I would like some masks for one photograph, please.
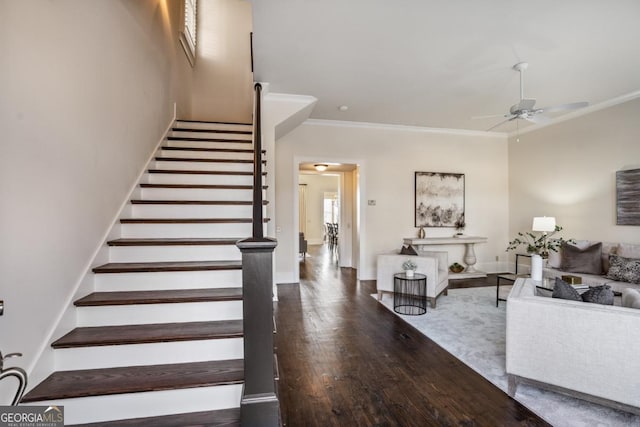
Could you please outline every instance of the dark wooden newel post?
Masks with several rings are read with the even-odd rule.
[[[241,403],[241,426],[276,427],[280,425],[279,416],[280,412],[274,376],[273,298],[272,257],[277,243],[274,239],[264,238],[249,238],[236,243],[242,254],[243,276],[244,357],[245,380]]]

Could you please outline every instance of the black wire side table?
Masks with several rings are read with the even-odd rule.
[[[425,314],[427,310],[426,283],[427,276],[419,273],[414,273],[413,276],[407,276],[406,273],[396,273],[394,276],[394,312],[407,315],[420,315]]]

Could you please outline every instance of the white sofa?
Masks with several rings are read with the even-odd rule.
[[[506,371],[508,375],[508,392],[513,397],[517,391],[518,383],[525,382],[576,396],[583,399],[640,414],[640,309],[611,306],[545,297],[536,295],[536,286],[539,282],[523,278],[517,279],[507,300],[506,325]]]
[[[394,289],[394,274],[403,271],[402,266],[403,262],[409,259],[413,260],[417,265],[416,272],[427,275],[427,285],[426,294],[432,308],[436,308],[436,299],[441,293],[447,294],[448,280],[448,253],[437,251],[418,251],[418,256],[406,255],[402,255],[397,252],[378,255],[377,260],[377,283],[378,299],[382,298],[383,293],[393,293]]]
[[[640,289],[640,284],[618,281],[608,278],[607,275],[609,264],[609,255],[611,254],[633,259],[640,259],[640,244],[602,242],[602,250],[601,257],[603,269],[602,274],[587,274],[579,272],[570,272],[562,270],[562,256],[561,252],[551,252],[543,272],[545,278],[552,279],[566,275],[580,276],[582,283],[591,286],[596,286],[604,284],[610,285],[613,290],[621,293],[624,289],[629,288]],[[573,245],[583,249],[597,242],[584,240],[579,240]]]

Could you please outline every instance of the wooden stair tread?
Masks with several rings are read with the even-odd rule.
[[[176,218],[127,218],[119,220],[123,224],[141,224],[145,223],[152,224],[193,224],[216,223],[252,223],[252,218]],[[269,222],[270,218],[264,218],[262,222]]]
[[[128,419],[78,425],[74,425],[77,427],[126,427],[130,426],[139,427],[175,427],[194,426],[207,427],[240,427],[240,408],[230,408],[220,410],[178,414],[143,418]]]
[[[147,304],[185,303],[190,302],[233,301],[242,300],[242,287],[236,287],[234,288],[216,288],[194,289],[159,290],[147,291],[130,291],[96,292],[92,293],[74,302],[74,305],[79,307],[98,306],[128,305]]]
[[[218,121],[200,120],[180,119],[175,120],[178,122],[196,123],[211,124],[216,124],[216,125],[220,124],[227,125],[241,125],[252,126],[253,124],[254,123],[240,122],[234,122]]]
[[[216,339],[233,338],[242,337],[242,319],[234,320],[191,322],[164,323],[131,325],[80,327],[76,328],[52,343],[52,348],[72,348],[85,347],[151,343]]]
[[[240,139],[218,138],[207,138],[187,137],[169,136],[166,140],[177,141],[187,141],[192,142],[196,141],[209,142],[215,142],[234,143],[251,144],[253,143],[251,139]]]
[[[179,246],[202,245],[234,245],[243,238],[121,238],[107,241],[108,246]]]
[[[23,397],[22,403],[49,400],[130,393],[180,389],[242,383],[244,375],[243,368],[243,360],[225,360],[219,361],[126,367],[55,372]]]
[[[215,158],[193,158],[171,157],[157,156],[154,161],[175,162],[187,162],[214,163],[230,163],[249,164],[253,164],[253,159],[237,159]],[[262,160],[262,163],[266,164],[266,160]]]
[[[192,261],[170,262],[147,262],[125,263],[108,263],[93,269],[93,273],[121,273],[144,272],[191,271],[222,270],[232,270],[241,269],[241,260],[221,261],[217,260],[215,261]]]
[[[218,171],[196,170],[185,170],[163,169],[149,169],[148,172],[151,173],[174,174],[194,174],[217,175],[230,175],[249,176],[253,176],[253,171]],[[263,172],[263,175],[266,175],[266,172]]]
[[[133,204],[149,204],[156,205],[154,204],[171,205],[246,205],[250,206],[254,203],[251,201],[223,200],[147,200],[135,199],[130,201]],[[263,200],[263,205],[267,205],[269,201]]]
[[[182,132],[187,132],[210,133],[217,133],[240,134],[244,134],[249,135],[253,132],[249,130],[236,130],[214,129],[203,129],[197,128],[177,127],[173,127],[171,131]]]
[[[255,151],[252,149],[244,149],[238,148],[240,149],[228,148],[218,148],[196,147],[182,147],[166,146],[162,146],[161,149],[171,151],[195,151],[212,152],[216,152],[223,153],[221,152],[230,153],[252,153]],[[262,154],[266,154],[266,150],[262,150]]]
[[[226,189],[249,190],[253,190],[253,185],[234,185],[212,184],[161,184],[141,183],[140,186],[142,188],[160,188],[183,189]],[[269,187],[267,185],[263,185],[262,189],[266,189]]]

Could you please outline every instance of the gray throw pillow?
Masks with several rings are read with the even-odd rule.
[[[627,258],[616,255],[610,255],[609,259],[610,265],[607,277],[613,280],[627,282],[636,284],[640,284],[640,259]]]
[[[556,298],[577,301],[583,301],[579,293],[568,283],[559,278],[555,278],[555,284],[553,290],[552,298]]]
[[[613,291],[609,285],[599,285],[601,286],[592,287],[581,295],[583,301],[585,302],[596,303],[606,305],[614,305],[614,295]]]
[[[412,245],[403,245],[400,252],[401,255],[418,255],[418,254],[415,249]]]
[[[599,275],[603,273],[602,258],[602,243],[599,242],[584,249],[580,249],[575,246],[565,243],[562,244],[561,256],[562,260],[561,267],[563,271],[576,273],[595,274]]]

